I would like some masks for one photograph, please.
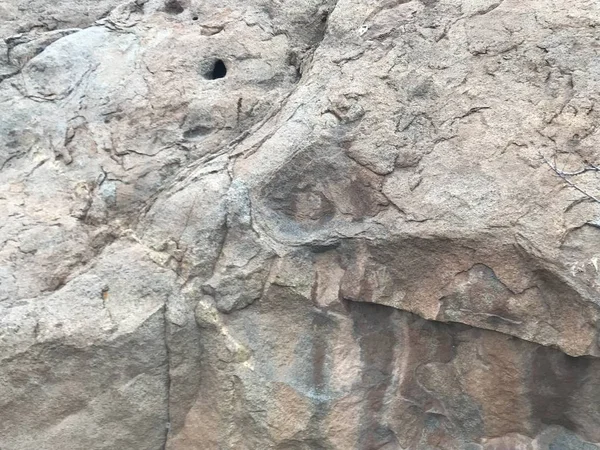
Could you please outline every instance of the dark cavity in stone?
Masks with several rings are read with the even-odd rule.
[[[184,9],[178,0],[167,0],[165,3],[165,11],[170,14],[178,14],[183,13]]]
[[[225,77],[227,73],[227,69],[224,62],[220,59],[217,59],[214,64],[211,71],[207,74],[207,78],[211,80],[215,80],[217,79],[224,78]]]

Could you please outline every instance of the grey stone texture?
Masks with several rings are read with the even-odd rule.
[[[5,0],[0,3],[0,450],[377,450],[588,450],[600,448],[600,168],[600,3],[594,0],[249,0],[241,2],[205,0]]]

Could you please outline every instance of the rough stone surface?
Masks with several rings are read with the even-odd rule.
[[[243,2],[184,0],[71,0],[62,2],[6,0],[0,3],[0,450],[210,450],[215,449],[282,450],[345,449],[585,450],[600,448],[600,186],[597,177],[600,160],[600,3],[593,0],[250,0]]]

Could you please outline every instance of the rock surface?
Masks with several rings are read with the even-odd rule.
[[[375,0],[251,0],[235,3],[192,0],[71,0],[64,2],[5,0],[0,7],[0,450],[382,449],[585,450],[600,448],[600,185],[595,164],[600,162],[600,3],[590,0]]]

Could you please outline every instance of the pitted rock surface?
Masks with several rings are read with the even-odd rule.
[[[7,0],[0,4],[0,450],[210,450],[215,449],[282,450],[460,450],[588,450],[600,448],[600,130],[600,3],[595,1],[517,0],[250,0],[243,2],[184,0],[71,0],[62,2]]]

